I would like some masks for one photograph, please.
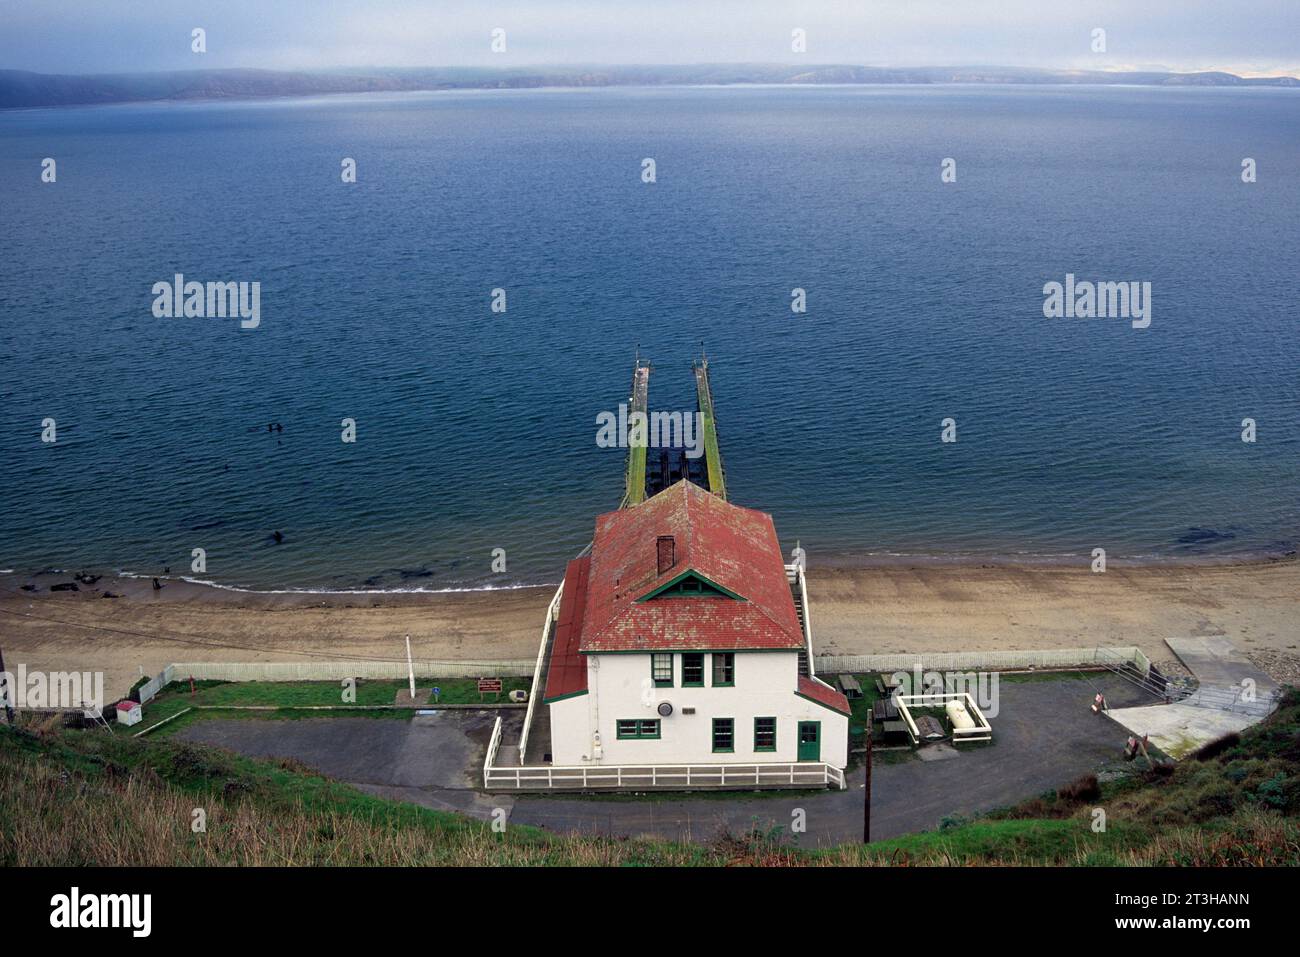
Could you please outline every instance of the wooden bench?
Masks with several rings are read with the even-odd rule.
[[[901,740],[901,741],[910,742],[910,737],[906,724],[901,720],[887,720],[880,725],[882,732],[882,744],[889,744]]]
[[[837,682],[842,693],[849,699],[857,699],[863,697],[863,692],[859,683],[855,677],[851,675],[838,675]]]

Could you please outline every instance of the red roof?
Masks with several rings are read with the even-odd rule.
[[[124,710],[128,711],[140,706],[139,703],[131,700],[122,700],[117,703],[116,708],[119,710]]]
[[[545,702],[587,691],[587,664],[579,649],[583,626],[582,614],[585,603],[591,558],[585,557],[571,560],[567,566],[554,638],[551,649],[544,698]]]
[[[851,716],[851,709],[847,698],[841,693],[815,678],[801,675],[798,680],[797,693],[842,714]]]
[[[597,518],[579,647],[582,652],[801,649],[804,643],[773,522],[765,513],[732,505],[685,479],[635,507],[604,514]],[[668,597],[637,601],[689,571],[739,598],[705,597]],[[672,537],[675,562],[659,572],[657,541],[662,537]]]

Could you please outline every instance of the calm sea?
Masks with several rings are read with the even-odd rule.
[[[596,447],[596,416],[627,396],[635,350],[652,362],[651,408],[694,408],[690,360],[707,347],[732,500],[774,513],[784,546],[801,541],[812,563],[908,558],[1069,560],[1103,546],[1113,560],[1164,561],[1284,553],[1300,539],[1300,93],[1284,90],[1093,88],[888,87],[503,91],[45,110],[0,114],[0,568],[188,573],[192,548],[207,550],[206,580],[250,588],[452,588],[553,580],[622,491],[622,452]],[[1066,277],[1152,283],[1152,323],[1043,318],[1043,284]],[[154,318],[152,286],[178,273],[197,281],[260,281],[261,327],[242,331],[236,319]],[[57,160],[57,183],[40,182],[42,158]],[[341,183],[342,158],[356,159],[357,183]],[[957,442],[940,442],[941,420],[956,419]],[[1241,182],[1242,158],[1256,160],[1258,182]],[[806,289],[807,313],[791,313],[793,288]],[[342,418],[356,419],[356,443],[340,441]],[[957,182],[940,182],[943,158],[956,159]],[[492,289],[506,289],[507,312],[491,312]],[[640,181],[645,157],[656,160],[657,183]],[[1241,441],[1243,418],[1258,423],[1255,443]],[[41,442],[44,419],[55,419],[57,443]],[[491,573],[495,548],[506,550],[506,573]]]

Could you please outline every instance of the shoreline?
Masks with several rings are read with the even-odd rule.
[[[438,587],[364,587],[293,585],[266,588],[166,573],[153,574],[120,570],[111,572],[92,567],[66,568],[48,565],[36,572],[23,572],[10,568],[0,568],[0,592],[35,585],[35,594],[43,594],[53,585],[77,581],[80,590],[109,591],[126,597],[153,591],[152,582],[155,577],[166,587],[156,592],[156,598],[192,597],[208,593],[216,601],[218,593],[242,597],[298,598],[312,605],[316,600],[360,602],[371,598],[400,596],[433,597],[462,594],[501,593],[558,588],[561,580],[523,581],[493,584],[484,580],[453,583]],[[1053,569],[1090,570],[1091,558],[1085,554],[1039,554],[1009,555],[890,553],[829,553],[818,556],[810,567],[834,574],[909,568],[1046,570]],[[1240,553],[1167,555],[1107,555],[1107,570],[1252,567],[1300,562],[1300,552],[1288,545],[1285,550],[1244,550]],[[95,583],[87,586],[76,578],[84,572],[94,576]]]
[[[808,570],[811,621],[816,654],[845,655],[1089,647],[1099,645],[1137,645],[1156,663],[1175,667],[1163,638],[1184,635],[1225,635],[1280,681],[1300,675],[1300,562],[1293,556],[1271,560],[1125,565],[1112,562],[1105,573],[1093,574],[1087,564],[935,563],[912,562],[848,568],[814,564]],[[148,578],[105,577],[72,591],[49,592],[49,583],[72,576],[35,576],[40,592],[21,589],[33,576],[0,575],[0,641],[8,668],[105,671],[106,691],[120,697],[138,677],[177,661],[404,660],[404,636],[410,634],[414,655],[427,660],[531,659],[536,656],[542,620],[556,585],[445,592],[241,592],[170,579],[159,592]]]

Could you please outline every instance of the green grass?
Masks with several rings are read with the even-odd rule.
[[[708,850],[684,845],[557,838],[535,828],[513,824],[498,834],[485,823],[456,814],[375,798],[315,773],[296,762],[254,760],[221,750],[160,739],[125,739],[96,731],[18,730],[0,726],[0,865],[48,864],[87,865],[169,864],[530,865],[614,864],[659,865],[708,863]],[[207,832],[194,834],[190,826],[194,807],[207,814]]]
[[[1105,833],[1096,833],[1076,820],[1016,820],[996,821],[976,820],[941,829],[873,843],[871,855],[881,858],[904,855],[913,859],[977,859],[981,864],[1016,863],[1028,860],[1043,861],[1075,858],[1081,854],[1090,862],[1097,862],[1140,848],[1144,842],[1139,828],[1123,823],[1113,826]]]
[[[193,694],[188,680],[172,682],[144,707],[144,720],[136,726],[110,725],[117,734],[134,735],[194,706],[252,706],[294,708],[335,707],[356,709],[359,714],[375,714],[364,710],[369,706],[395,704],[397,692],[408,689],[408,682],[400,679],[357,679],[355,686],[355,702],[344,701],[342,682],[253,682],[195,681]],[[480,704],[476,679],[426,679],[417,679],[417,691],[426,691],[435,686],[441,689],[439,704]],[[502,678],[502,695],[485,694],[480,703],[490,704],[507,702],[510,690],[529,690],[531,680],[524,678]],[[171,722],[163,731],[182,726],[195,719],[193,713]],[[245,712],[244,717],[260,712]]]
[[[853,676],[859,683],[863,692],[863,697],[849,700],[851,712],[850,727],[865,729],[867,718],[880,695],[875,685],[876,674],[858,674]],[[831,684],[835,684],[833,680],[829,680]]]

